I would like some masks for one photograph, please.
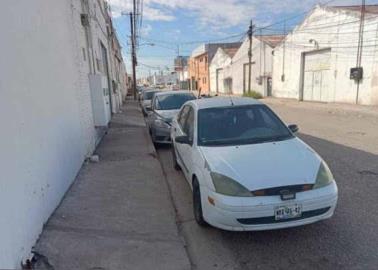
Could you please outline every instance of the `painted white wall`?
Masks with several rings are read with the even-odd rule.
[[[320,49],[330,47],[331,49],[331,84],[329,92],[330,102],[356,103],[357,83],[349,78],[350,68],[355,67],[357,51],[359,22],[359,14],[354,12],[335,10],[330,8],[316,7],[308,16],[301,25],[297,26],[292,33],[287,36],[285,44],[285,62],[283,59],[284,45],[277,46],[274,52],[273,63],[273,96],[287,98],[299,99],[300,95],[301,53],[306,51],[310,51],[315,49],[314,45],[309,43],[309,39],[314,39],[319,42]],[[364,37],[364,46],[362,60],[362,64],[364,71],[364,77],[360,84],[359,97],[359,104],[378,104],[378,75],[377,71],[378,67],[377,49],[378,35],[378,20],[375,15],[367,14],[366,17]],[[285,81],[281,81],[281,76],[284,71],[285,77]],[[285,63],[283,70],[283,62]]]
[[[219,47],[212,60],[209,67],[210,87],[210,92],[212,93],[216,93],[217,91],[217,70],[223,68],[231,63],[231,58],[223,49]],[[219,87],[221,89],[218,89],[221,93],[225,91],[223,91],[223,81],[221,81]]]
[[[266,95],[266,87],[265,83],[259,85],[258,80],[259,76],[264,76],[265,78],[272,75],[272,52],[272,48],[264,42],[261,42],[258,38],[253,37],[252,46],[252,61],[255,64],[252,64],[251,79],[251,90],[257,91],[263,95]],[[233,94],[243,94],[243,80],[244,64],[248,64],[249,60],[248,56],[249,44],[249,40],[250,39],[246,38],[237,52],[232,59],[231,64],[225,67],[224,77],[232,77],[232,90]],[[247,81],[247,88],[248,86],[248,79]]]
[[[2,35],[0,47],[0,122],[2,127],[0,135],[0,167],[1,171],[0,184],[0,268],[12,269],[20,267],[20,262],[30,256],[31,249],[42,230],[43,225],[57,206],[76,176],[85,158],[92,153],[100,137],[100,132],[94,128],[94,123],[88,77],[90,70],[89,57],[92,53],[87,47],[85,32],[80,19],[82,8],[80,0],[67,0],[61,1],[39,0],[28,1],[16,0],[3,0],[0,12],[0,31]],[[107,46],[105,22],[100,15],[96,1],[90,1],[92,13],[91,23],[92,29],[93,54],[97,58],[101,58],[99,39]],[[101,73],[96,66],[94,73]]]

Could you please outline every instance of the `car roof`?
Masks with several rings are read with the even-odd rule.
[[[158,93],[154,95],[157,96],[170,95],[185,94],[193,94],[194,96],[193,92],[185,90],[178,90],[176,91],[161,91]]]
[[[236,106],[255,105],[259,105],[263,104],[259,101],[249,97],[221,96],[223,97],[218,97],[204,98],[193,100],[186,103],[191,104],[198,110],[208,108],[212,108],[227,107]]]

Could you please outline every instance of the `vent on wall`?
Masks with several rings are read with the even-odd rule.
[[[88,14],[81,13],[83,14],[80,15],[81,19],[81,24],[85,27],[89,26],[89,19]]]

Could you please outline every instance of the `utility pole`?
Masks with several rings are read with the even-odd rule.
[[[135,13],[130,12],[131,39],[131,43],[132,49],[131,57],[133,76],[133,95],[135,101],[136,99],[136,63],[135,44],[135,33],[134,29],[135,23]]]
[[[253,26],[252,21],[251,19],[248,32],[249,42],[249,49],[248,53],[249,61],[249,67],[248,84],[248,92],[251,92],[251,78],[252,60],[252,44]]]
[[[282,82],[285,81],[285,64],[286,48],[286,20],[284,21],[283,30],[283,35],[284,37],[283,44],[282,65],[282,71],[281,80]]]
[[[358,46],[357,55],[356,68],[358,68],[362,70],[361,63],[363,47],[363,35],[364,29],[365,9],[365,0],[362,0],[361,7],[360,23],[359,28],[359,35]],[[358,78],[357,81],[356,101],[356,104],[358,104],[359,96],[360,80],[363,78]]]

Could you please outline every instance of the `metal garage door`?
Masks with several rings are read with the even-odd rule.
[[[324,50],[308,53],[306,53],[305,58],[303,90],[303,100],[312,101],[330,102],[333,101],[333,96],[331,92],[330,82],[331,78],[330,62],[331,58],[331,50]]]
[[[216,70],[216,86],[217,92],[222,93],[224,93],[224,75],[223,68],[220,68]]]

